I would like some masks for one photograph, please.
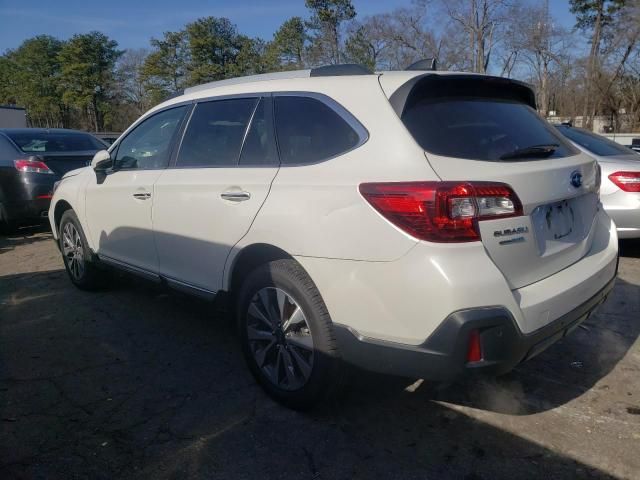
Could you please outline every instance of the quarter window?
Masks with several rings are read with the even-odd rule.
[[[297,96],[281,96],[275,98],[276,128],[281,164],[305,164],[314,163],[334,157],[355,147],[360,139],[356,131],[339,114],[326,104],[314,98]]]
[[[177,162],[177,167],[206,167],[233,166],[237,165],[244,136],[257,102],[256,98],[238,99],[222,100],[200,103],[196,106],[189,123],[183,139]]]
[[[133,129],[119,144],[115,161],[116,169],[151,169],[166,168],[171,152],[172,140],[178,128],[186,109],[185,105],[163,111],[152,116]]]

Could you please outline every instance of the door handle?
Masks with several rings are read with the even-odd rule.
[[[151,193],[149,192],[142,192],[140,193],[135,193],[134,192],[133,197],[140,200],[145,200],[151,198]]]
[[[251,193],[244,191],[228,191],[221,193],[220,197],[225,200],[235,202],[239,202],[249,200],[251,197]]]

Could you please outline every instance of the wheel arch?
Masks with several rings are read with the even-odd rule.
[[[54,210],[54,225],[56,236],[59,231],[59,225],[63,215],[67,210],[74,210],[70,203],[63,199],[60,199],[56,204]]]
[[[293,256],[284,250],[271,244],[261,243],[255,243],[247,246],[241,249],[234,257],[229,260],[229,266],[225,273],[225,279],[223,283],[223,289],[232,294],[238,291],[242,283],[243,278],[249,273],[259,266],[272,261],[286,259],[295,260]]]

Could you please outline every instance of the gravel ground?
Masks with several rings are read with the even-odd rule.
[[[307,479],[396,478],[400,479],[593,478],[640,479],[640,243],[624,243],[618,282],[610,298],[581,329],[509,375],[496,379],[477,379],[444,388],[401,379],[363,373],[354,374],[346,396],[308,415],[283,409],[264,395],[247,372],[230,326],[206,303],[156,288],[134,278],[114,277],[114,288],[96,293],[78,292],[67,279],[57,250],[48,232],[30,228],[12,237],[0,237],[0,478],[93,478],[284,478]]]

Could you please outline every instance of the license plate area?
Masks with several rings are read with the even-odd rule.
[[[547,255],[572,246],[584,239],[588,232],[586,225],[590,211],[592,220],[595,213],[595,206],[588,195],[577,197],[539,206],[531,214],[537,244],[540,255]]]

